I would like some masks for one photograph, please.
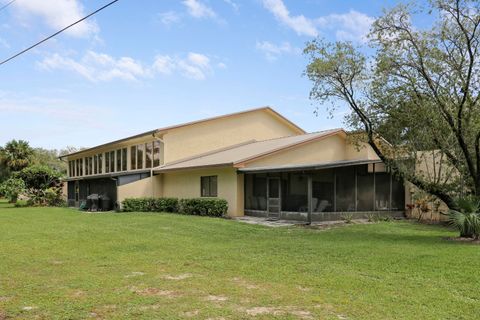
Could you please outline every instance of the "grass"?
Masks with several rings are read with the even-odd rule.
[[[479,283],[480,247],[472,245],[448,242],[441,238],[456,234],[442,227],[403,222],[354,225],[322,231],[297,227],[287,228],[269,228],[220,219],[164,214],[117,213],[91,214],[63,208],[12,208],[3,203],[0,207],[0,319],[186,319],[246,319],[475,319],[480,312]]]

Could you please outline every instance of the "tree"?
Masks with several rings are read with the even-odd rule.
[[[362,50],[347,42],[327,43],[317,39],[308,44],[304,51],[310,58],[305,74],[314,82],[310,97],[321,102],[330,101],[335,108],[340,100],[352,110],[347,120],[351,126],[364,132],[366,140],[381,159],[389,165],[393,173],[408,180],[421,189],[440,198],[451,208],[456,208],[454,197],[461,189],[480,197],[480,55],[478,51],[480,44],[480,5],[478,1],[468,0],[432,0],[424,10],[413,5],[400,5],[385,13],[374,22],[369,37],[374,54],[369,54],[368,50]],[[414,17],[419,14],[430,14],[436,21],[431,28],[422,31],[413,25]],[[435,176],[431,176],[418,172],[407,159],[432,163]],[[385,138],[391,145],[386,145],[380,137]]]
[[[0,148],[0,160],[2,165],[10,171],[14,172],[19,171],[26,167],[30,165],[32,161],[34,153],[33,149],[30,147],[28,142],[23,140],[12,140],[7,142],[5,146]]]

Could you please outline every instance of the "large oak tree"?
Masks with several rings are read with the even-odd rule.
[[[386,12],[373,23],[369,38],[370,50],[359,48],[348,42],[330,43],[317,39],[307,44],[304,52],[311,58],[305,73],[313,82],[311,98],[321,102],[346,103],[352,112],[346,119],[352,127],[363,131],[366,140],[382,160],[388,164],[394,173],[408,180],[420,188],[440,198],[451,208],[455,207],[454,199],[461,191],[480,196],[480,42],[480,5],[478,1],[464,0],[436,0],[423,8],[413,5],[400,5]],[[415,26],[414,22],[417,17],[432,19],[433,23],[426,29]],[[428,167],[427,174],[416,171],[412,163],[418,164],[422,162]],[[386,144],[380,137],[384,138],[391,144]]]

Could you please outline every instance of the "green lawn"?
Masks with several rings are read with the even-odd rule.
[[[475,319],[480,313],[480,246],[447,242],[441,238],[456,234],[442,227],[402,222],[356,225],[322,231],[302,228],[269,228],[220,219],[165,214],[123,213],[91,214],[63,208],[11,208],[1,203],[0,208],[0,319],[187,319],[347,319]]]

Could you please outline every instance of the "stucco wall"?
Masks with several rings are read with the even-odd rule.
[[[307,143],[297,147],[283,151],[278,152],[256,160],[246,163],[246,167],[259,167],[277,165],[291,165],[314,164],[326,162],[350,160],[366,160],[379,159],[371,148],[366,144],[360,148],[348,143],[343,135],[338,134],[316,141]]]
[[[152,197],[160,197],[162,194],[161,176],[155,176],[143,179],[120,186],[117,187],[117,201],[121,204],[122,201],[127,198]]]
[[[298,129],[296,129],[274,116],[269,111],[258,111],[214,120],[189,126],[177,128],[166,133],[163,138],[165,142],[165,163],[170,162],[214,150],[224,147],[233,145],[254,139],[258,140],[262,140],[298,134]]]
[[[200,181],[202,176],[208,176],[217,175],[217,181],[218,197],[227,200],[229,206],[228,213],[229,216],[243,216],[243,175],[238,175],[234,168],[212,168],[208,169],[181,171],[162,174],[162,197],[193,198],[201,197],[200,190],[201,190]]]

